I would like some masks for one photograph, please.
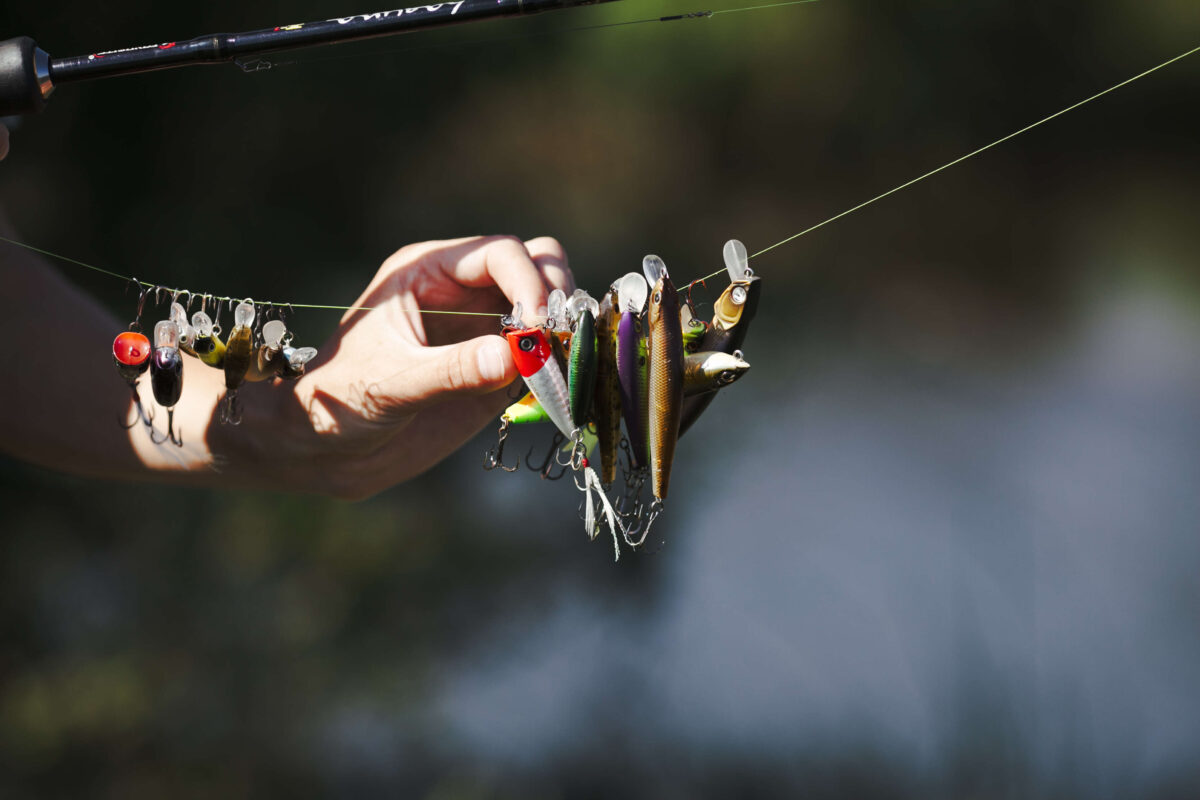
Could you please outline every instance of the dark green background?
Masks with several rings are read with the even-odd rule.
[[[1187,60],[754,261],[766,289],[746,353],[754,368],[681,444],[662,552],[611,561],[610,542],[585,540],[570,486],[480,470],[491,431],[425,476],[354,506],[314,497],[108,485],[0,463],[0,788],[9,796],[795,797],[1188,797],[1200,792],[1200,342],[1197,202],[1200,198],[1200,61]],[[283,56],[269,73],[210,66],[60,88],[43,114],[20,122],[0,174],[0,197],[26,242],[144,279],[209,292],[297,302],[349,304],[389,253],[409,242],[482,233],[558,236],[580,284],[596,292],[655,251],[685,280],[719,269],[722,242],[736,236],[755,251],[1200,43],[1200,22],[1190,1],[820,3],[691,21],[576,32],[573,27],[737,4],[628,0],[601,7]],[[123,1],[4,4],[0,36],[26,34],[57,56],[376,10],[345,2],[174,4]],[[133,311],[118,281],[63,265],[68,275],[124,319]],[[321,342],[339,315],[311,310],[294,318],[299,338]],[[76,357],[107,359],[108,341],[80,343]]]

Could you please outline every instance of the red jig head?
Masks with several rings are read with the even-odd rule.
[[[149,339],[142,333],[134,331],[125,331],[116,336],[112,348],[114,363],[121,377],[129,384],[134,384],[140,376],[146,372],[150,365],[151,347]]]

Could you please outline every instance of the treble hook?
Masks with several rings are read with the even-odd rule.
[[[526,456],[527,464],[532,471],[539,472],[543,480],[560,480],[567,472],[570,465],[563,465],[557,458],[558,451],[567,439],[561,432],[556,431],[552,439],[551,446],[541,466],[535,467],[532,463],[532,446]],[[557,463],[564,468],[557,475],[553,475],[553,463]]]
[[[518,456],[516,464],[510,467],[503,463],[503,453],[505,442],[508,436],[511,424],[509,419],[503,418],[498,434],[498,441],[496,447],[486,452],[484,456],[483,465],[484,469],[489,471],[498,467],[507,472],[515,472],[519,467],[520,461]]]
[[[157,445],[170,441],[173,444],[179,447],[183,446],[181,435],[177,435],[173,429],[173,407],[168,409],[168,423],[166,435],[161,439],[155,439],[154,428],[151,428],[149,434],[152,442]]]
[[[259,309],[255,316],[255,324],[252,331],[252,341],[257,342],[261,342],[260,333],[264,318],[268,312],[266,302],[254,303]]]
[[[563,466],[568,466],[574,471],[583,470],[587,463],[587,446],[584,441],[582,429],[576,431],[572,448],[568,462]],[[556,460],[561,466],[564,463],[556,456]]]
[[[137,418],[127,424],[118,417],[118,423],[120,427],[127,430],[131,429],[140,423],[153,430],[153,415],[146,412],[136,387],[136,381],[130,385],[132,398],[137,412]]]
[[[635,549],[641,547],[647,539],[652,525],[664,509],[663,501],[659,498],[655,498],[651,504],[649,511],[649,515],[645,518],[643,527],[643,507],[639,505],[637,515],[633,524],[623,529],[623,534],[626,542],[630,547]],[[635,541],[634,537],[641,534]]]
[[[242,418],[242,413],[241,404],[239,403],[236,391],[228,391],[221,404],[219,417],[219,421],[223,424],[228,424],[236,426],[241,424]]]

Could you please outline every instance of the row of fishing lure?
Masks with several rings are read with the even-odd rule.
[[[631,272],[612,284],[599,302],[580,289],[569,298],[559,289],[551,294],[545,322],[527,326],[519,304],[502,323],[514,360],[529,392],[502,414],[498,445],[485,455],[484,469],[517,470],[503,463],[503,447],[513,425],[550,421],[557,430],[541,472],[548,479],[555,463],[573,473],[576,486],[584,495],[582,512],[587,533],[593,540],[606,523],[619,559],[621,538],[632,548],[641,546],[664,508],[677,441],[709,406],[718,390],[736,381],[750,368],[740,349],[757,308],[762,281],[749,269],[747,251],[740,241],[732,240],[726,243],[723,257],[731,282],[715,303],[711,323],[696,318],[689,296],[683,302],[661,257],[650,255],[643,260],[643,274]],[[620,468],[624,489],[615,508],[607,496]],[[599,450],[599,475],[588,457]],[[648,504],[641,495],[648,482],[651,495]]]
[[[148,290],[140,288],[137,315],[127,330],[117,335],[113,343],[113,359],[119,374],[129,384],[136,410],[136,418],[127,427],[132,427],[140,422],[147,427],[152,441],[158,444],[168,441],[182,447],[182,438],[174,430],[173,411],[181,396],[183,385],[183,353],[194,357],[211,367],[224,371],[226,392],[220,406],[220,422],[236,425],[242,420],[237,391],[245,381],[261,381],[269,378],[296,379],[304,374],[307,363],[318,354],[314,347],[291,347],[292,335],[281,318],[261,322],[265,313],[257,313],[254,302],[248,299],[237,304],[233,311],[234,325],[227,340],[221,340],[220,300],[216,308],[218,323],[208,316],[204,307],[188,320],[186,308],[178,302],[172,301],[168,319],[157,322],[153,331],[153,344],[141,331],[140,320]],[[149,370],[154,400],[168,411],[167,433],[160,439],[155,436],[152,416],[144,411],[137,388],[138,379]],[[255,328],[256,315],[262,324]]]

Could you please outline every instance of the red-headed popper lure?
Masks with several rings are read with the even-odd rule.
[[[513,323],[505,332],[515,364],[526,385],[558,429],[569,440],[575,440],[578,428],[571,416],[567,383],[554,355],[547,333],[540,327],[524,328],[520,320],[518,307],[511,319]]]

